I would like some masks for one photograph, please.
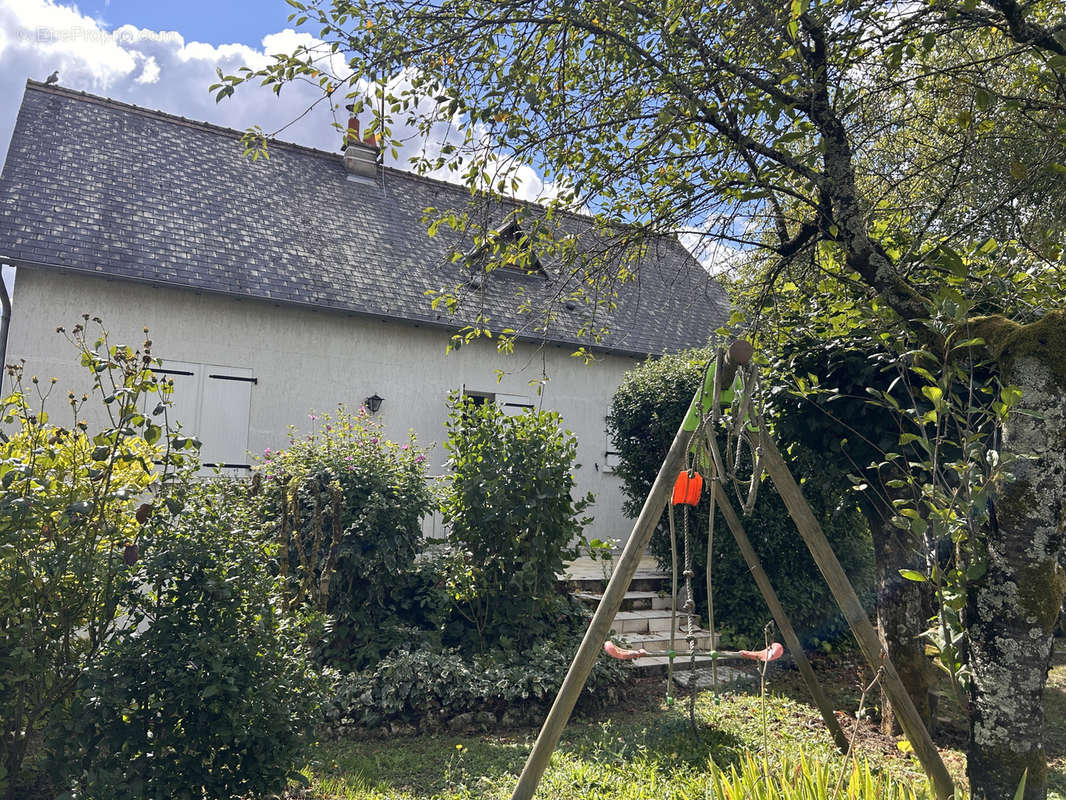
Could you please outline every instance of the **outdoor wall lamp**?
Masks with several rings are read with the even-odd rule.
[[[384,398],[381,397],[375,393],[375,394],[364,399],[364,404],[370,413],[376,413],[380,408]]]

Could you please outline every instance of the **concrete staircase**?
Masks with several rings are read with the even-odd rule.
[[[636,649],[643,648],[652,653],[661,653],[630,662],[634,669],[646,674],[665,673],[669,662],[671,616],[671,577],[659,569],[654,559],[646,555],[641,561],[615,617],[610,639]],[[616,559],[605,561],[580,558],[567,566],[560,578],[571,588],[572,593],[592,610],[599,604]],[[674,671],[690,669],[685,630],[687,618],[679,606],[676,620],[677,626],[674,644],[677,655],[674,662]],[[711,650],[711,633],[701,628],[697,619],[697,650]],[[697,656],[696,667],[710,666],[711,658]]]

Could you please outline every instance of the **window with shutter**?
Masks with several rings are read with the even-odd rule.
[[[248,456],[248,439],[251,393],[257,382],[252,370],[248,368],[186,362],[164,359],[158,372],[174,381],[174,391],[171,397],[172,407],[167,416],[171,424],[180,423],[183,433],[197,437],[201,442],[201,475],[211,475],[217,467],[230,474],[244,474],[250,467]]]
[[[530,398],[523,396],[497,393],[495,396],[495,401],[506,415],[512,416],[535,410],[535,406]]]

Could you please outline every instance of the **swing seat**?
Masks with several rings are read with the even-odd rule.
[[[784,652],[784,648],[782,644],[775,642],[764,650],[755,651],[745,650],[738,651],[737,655],[745,659],[762,662],[768,662],[776,660],[782,656]]]
[[[703,484],[703,479],[699,472],[682,470],[677,477],[673,491],[672,501],[673,505],[685,505],[694,506],[698,505]]]
[[[604,644],[604,650],[607,655],[618,660],[632,660],[649,655],[648,651],[642,648],[638,650],[632,650],[618,647],[614,642],[607,640]]]

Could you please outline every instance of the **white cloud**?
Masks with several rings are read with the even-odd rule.
[[[156,83],[159,79],[161,72],[157,61],[153,56],[149,56],[144,60],[141,74],[136,79],[136,83]]]
[[[308,107],[323,97],[319,86],[296,81],[285,86],[279,95],[253,81],[240,87],[234,96],[217,103],[207,87],[217,80],[216,67],[231,75],[244,65],[257,69],[269,63],[273,54],[290,53],[300,46],[312,47],[318,42],[308,33],[285,29],[265,36],[257,48],[241,42],[217,45],[186,41],[180,32],[146,30],[128,24],[109,31],[100,21],[82,14],[75,5],[65,5],[55,0],[0,0],[0,56],[4,64],[0,79],[0,162],[6,153],[27,76],[41,81],[54,70],[59,70],[60,85],[187,117],[241,130],[257,125],[269,133],[285,127],[279,138],[334,152],[338,150],[340,134],[332,123],[346,123],[346,112],[322,102],[301,118]],[[535,200],[553,197],[558,187],[544,183],[534,169],[492,156],[493,165],[500,174],[518,177],[520,199]],[[435,155],[447,137],[456,138],[458,121],[451,120],[434,127],[433,135],[425,141],[410,129],[394,165],[406,167],[411,156],[423,151]],[[343,57],[331,55],[327,65],[334,74],[346,74]],[[478,130],[479,142],[494,155],[493,143]],[[457,181],[456,173],[445,170],[434,177]]]
[[[27,77],[41,80],[57,69],[62,86],[241,130],[257,124],[268,132],[279,128],[297,117],[322,94],[315,86],[295,83],[285,87],[279,99],[270,89],[248,84],[233,97],[216,104],[207,87],[216,81],[216,67],[230,74],[245,65],[258,67],[267,63],[271,54],[292,51],[297,45],[312,42],[311,36],[286,29],[265,37],[260,48],[240,43],[216,45],[185,41],[179,32],[146,30],[126,25],[110,31],[72,5],[63,5],[52,0],[0,0],[0,55],[5,67],[0,73],[0,157],[4,158]],[[283,138],[331,151],[338,149],[338,135],[332,126],[335,116],[322,104],[286,130]]]
[[[702,226],[680,231],[678,237],[680,242],[711,275],[719,275],[732,272],[739,268],[750,255],[750,250],[722,238],[718,235],[723,227],[721,220],[712,218]]]

